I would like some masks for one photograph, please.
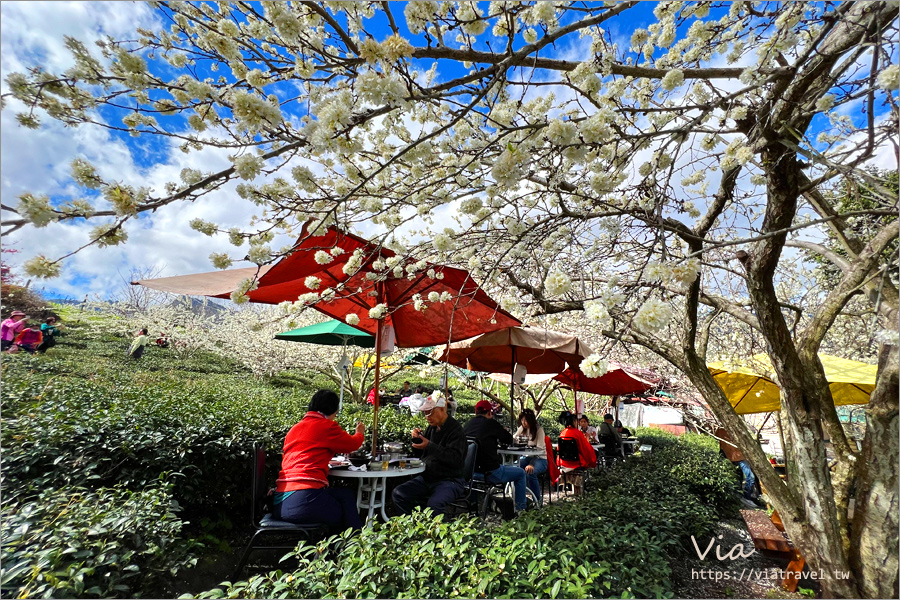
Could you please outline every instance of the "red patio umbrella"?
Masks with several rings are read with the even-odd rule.
[[[528,373],[560,373],[569,366],[578,366],[582,359],[590,355],[592,350],[575,336],[535,327],[522,326],[501,329],[482,334],[474,338],[450,344],[444,347],[438,358],[455,366],[471,370],[495,373],[506,372],[512,377],[517,364],[525,367]],[[513,411],[513,384],[510,388],[510,410]]]
[[[581,391],[601,395],[613,396],[643,392],[651,388],[659,382],[659,378],[652,373],[644,369],[636,369],[610,360],[607,373],[600,377],[593,378],[587,377],[577,366],[567,369],[553,378],[573,390],[575,394],[576,412],[584,412],[578,410],[577,392]]]
[[[505,311],[479,287],[467,271],[397,256],[394,252],[331,226],[322,235],[307,235],[306,227],[291,253],[273,265],[138,281],[134,283],[160,290],[183,294],[228,298],[244,279],[256,277],[257,287],[246,294],[251,302],[277,304],[286,301],[296,301],[305,294],[317,294],[317,298],[308,300],[312,308],[376,336],[375,404],[373,450],[377,447],[377,413],[379,406],[380,353],[383,333],[392,331],[398,347],[418,347],[448,343],[519,324],[517,319]],[[369,313],[377,307],[382,307],[382,314]]]

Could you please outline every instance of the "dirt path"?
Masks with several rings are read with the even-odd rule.
[[[701,561],[693,545],[686,557],[673,564],[674,591],[677,598],[805,598],[802,594],[785,592],[772,571],[784,569],[787,565],[787,561],[764,556],[757,551],[743,558],[718,560],[716,552],[718,547],[722,555],[727,555],[737,545],[741,546],[743,555],[747,555],[754,547],[743,520],[739,518],[720,521],[713,537],[714,542]],[[696,541],[700,553],[704,553],[711,542],[709,537]],[[813,588],[811,583],[801,581],[799,589],[804,587]]]

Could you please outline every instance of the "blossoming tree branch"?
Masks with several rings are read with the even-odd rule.
[[[565,322],[607,343],[582,366],[592,374],[603,374],[605,354],[616,344],[637,344],[658,354],[689,377],[753,465],[801,552],[817,570],[852,570],[852,579],[823,581],[827,593],[846,597],[892,595],[897,587],[897,189],[873,165],[878,157],[897,158],[897,3],[662,2],[651,6],[636,2],[246,2],[155,2],[160,27],[125,40],[105,39],[95,49],[68,38],[73,67],[59,74],[35,68],[8,76],[4,103],[24,127],[38,128],[44,119],[178,141],[185,153],[229,152],[231,165],[213,172],[184,168],[178,180],[147,188],[105,178],[83,158],[71,163],[72,181],[84,191],[78,198],[49,197],[37,189],[4,208],[4,232],[82,219],[98,223],[83,244],[111,247],[125,242],[137,218],[167,205],[213,201],[217,194],[234,193],[247,201],[246,228],[226,228],[198,218],[190,223],[201,235],[228,236],[236,251],[209,257],[218,269],[240,260],[269,265],[291,249],[272,246],[278,235],[297,236],[305,222],[313,233],[331,225],[367,234],[404,257],[461,265],[521,318],[576,314]],[[782,393],[782,420],[791,477],[783,483],[706,369],[707,351],[715,352],[724,322],[769,352]],[[850,303],[861,306],[879,350],[879,383],[870,403],[866,438],[860,450],[843,434],[817,352]],[[29,275],[50,277],[61,274],[61,257],[37,255],[25,264]],[[808,266],[812,257],[831,265],[834,277],[826,288]],[[802,303],[785,296],[787,281],[803,283]],[[303,305],[327,300],[311,281]],[[384,277],[407,276],[405,269],[383,264]],[[824,455],[829,438],[837,464],[830,472]],[[425,319],[429,303],[445,298],[416,298]],[[853,523],[847,514],[852,489],[856,491]]]

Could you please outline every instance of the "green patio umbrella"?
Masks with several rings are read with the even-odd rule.
[[[365,348],[375,348],[375,337],[365,332],[337,320],[330,320],[325,322],[283,332],[275,335],[275,339],[289,341],[309,343],[320,345],[342,346],[344,350],[340,365],[341,379],[340,406],[342,406],[344,377],[348,362],[346,358],[346,345],[352,345]]]
[[[365,348],[374,348],[375,342],[374,336],[337,320],[329,320],[329,321],[283,332],[275,335],[275,339],[325,345],[341,346],[352,345]]]

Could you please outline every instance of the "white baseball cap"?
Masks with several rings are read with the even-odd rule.
[[[446,400],[443,395],[439,392],[435,392],[427,398],[424,403],[419,410],[423,412],[431,410],[437,407],[446,407]]]

